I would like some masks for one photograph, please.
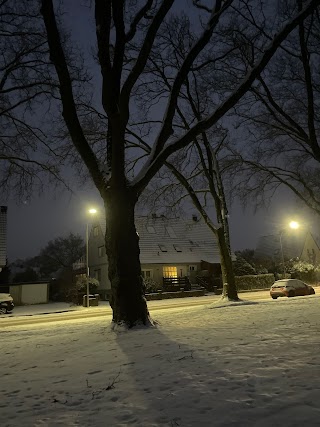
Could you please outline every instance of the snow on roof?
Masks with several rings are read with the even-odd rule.
[[[135,221],[136,228],[139,235],[140,255],[140,260],[142,264],[165,263],[171,264],[188,263],[190,264],[204,261],[212,263],[220,263],[219,253],[217,243],[213,234],[203,220],[195,221],[191,219],[176,218],[172,219],[164,217],[136,216]],[[101,228],[105,233],[105,224]]]

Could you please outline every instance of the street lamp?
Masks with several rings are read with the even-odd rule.
[[[89,266],[89,221],[87,221],[86,228],[86,271],[87,278],[86,285],[86,296],[87,294],[86,303],[87,307],[89,307],[89,279],[90,275]],[[88,213],[92,216],[94,216],[97,212],[97,210],[93,208],[88,209]]]
[[[282,235],[284,231],[285,230],[281,230],[279,235],[280,245],[282,261],[283,270],[283,274],[285,277],[285,267],[284,254],[283,250]],[[292,229],[296,229],[295,230],[299,228],[300,226],[300,224],[296,221],[292,221],[289,223],[289,227]]]

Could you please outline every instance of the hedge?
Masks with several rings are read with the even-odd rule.
[[[261,289],[265,289],[270,288],[273,283],[275,282],[275,278],[273,274],[261,274],[259,275],[252,275],[236,276],[235,279],[237,290],[246,290]]]

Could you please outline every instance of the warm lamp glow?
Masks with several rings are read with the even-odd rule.
[[[91,210],[90,208],[88,212],[91,214],[96,214],[97,212],[97,210],[93,208],[91,208]]]
[[[289,224],[290,228],[294,229],[298,229],[299,227],[299,223],[295,221],[291,221]]]

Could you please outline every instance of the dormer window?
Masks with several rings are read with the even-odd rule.
[[[169,237],[173,238],[177,238],[176,234],[174,230],[171,226],[166,226],[165,229],[166,227],[166,231],[169,236]]]
[[[167,252],[167,250],[166,246],[159,244],[159,249],[160,247],[161,252]]]
[[[152,234],[156,234],[155,228],[152,226],[147,226],[147,229],[148,233]]]
[[[182,251],[181,247],[177,245],[173,245],[175,250],[177,251],[175,252],[182,252]]]

